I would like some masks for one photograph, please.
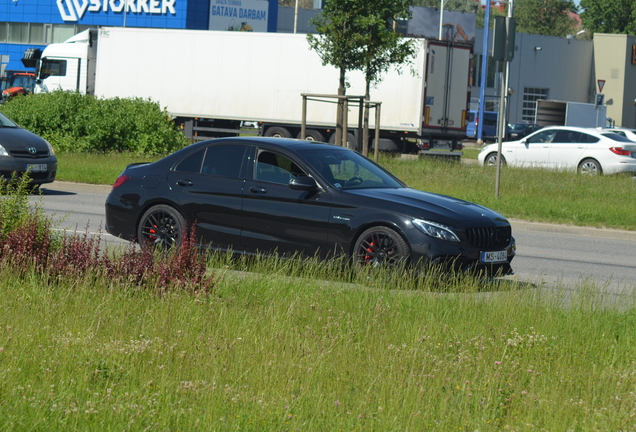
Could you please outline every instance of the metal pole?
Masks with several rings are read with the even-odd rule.
[[[376,121],[375,134],[374,157],[374,161],[377,162],[379,157],[379,149],[380,129],[381,107],[381,103],[376,103]]]
[[[301,139],[305,139],[306,137],[306,122],[307,102],[307,95],[303,94],[302,97],[303,102],[302,103],[302,111],[301,132]]]
[[[297,32],[298,11],[299,4],[299,0],[297,0],[295,1],[295,5],[294,24],[294,29],[293,33],[296,34]]]
[[[342,141],[341,145],[344,147],[349,148],[348,141],[348,98],[344,98],[343,100],[344,104],[343,109],[343,134]]]
[[[510,64],[509,60],[505,60],[505,72],[501,90],[500,107],[499,120],[498,147],[496,169],[496,174],[495,197],[499,198],[501,167],[501,158],[503,135],[505,132],[505,127],[507,123],[505,116],[509,79]],[[510,28],[509,22],[513,15],[513,0],[510,0],[508,6],[508,14],[506,24],[506,45],[510,36],[508,32]]]
[[[485,90],[487,83],[487,71],[488,49],[490,14],[490,0],[486,0],[486,5],[484,23],[484,28],[482,48],[482,56],[480,88],[480,94],[478,114],[478,121],[479,119],[477,134],[477,144],[483,144],[482,136],[483,126],[483,118],[484,106]]]
[[[443,18],[444,4],[445,0],[440,0],[440,12],[439,31],[439,40],[442,40],[443,32]]]

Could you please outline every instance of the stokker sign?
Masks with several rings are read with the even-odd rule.
[[[154,15],[168,14],[176,15],[175,6],[176,0],[57,0],[57,5],[61,16],[64,21],[77,21],[83,17],[86,12],[106,12],[111,11],[116,13],[123,12],[125,8],[127,12]]]

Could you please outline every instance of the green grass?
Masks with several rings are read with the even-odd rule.
[[[588,177],[569,172],[503,167],[500,180],[499,198],[495,198],[495,184],[496,170],[474,164],[463,164],[425,159],[413,160],[385,157],[380,160],[381,164],[414,188],[452,196],[480,204],[498,211],[507,217],[535,221],[632,230],[636,230],[636,220],[633,216],[636,212],[636,181],[628,175]]]
[[[501,175],[499,198],[495,198],[495,170],[474,165],[427,158],[405,159],[383,155],[380,160],[381,164],[414,188],[452,196],[480,204],[498,211],[507,217],[535,221],[632,230],[636,229],[636,181],[627,175],[587,177],[567,172],[503,167]],[[112,184],[128,163],[157,160],[158,158],[127,155],[60,154],[58,180],[99,184]]]
[[[161,157],[153,156],[137,156],[129,154],[121,154],[117,153],[107,154],[77,153],[64,153],[56,155],[58,160],[58,171],[56,176],[56,180],[83,183],[112,185],[116,179],[128,164],[138,162],[152,162],[157,160]]]
[[[380,431],[435,430],[440,431],[635,430],[634,363],[636,356],[636,319],[631,302],[622,301],[623,309],[606,309],[596,306],[612,298],[592,294],[594,287],[578,287],[583,293],[564,298],[539,295],[536,289],[524,289],[498,293],[438,294],[394,289],[392,283],[377,283],[375,288],[313,279],[310,266],[303,278],[291,278],[258,266],[250,274],[219,270],[213,293],[195,296],[175,291],[161,296],[151,292],[126,290],[102,280],[68,278],[55,282],[36,272],[3,266],[0,275],[0,431],[152,430],[157,431],[264,431]]]

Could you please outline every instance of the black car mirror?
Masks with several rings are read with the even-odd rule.
[[[300,176],[290,179],[288,184],[291,189],[298,190],[304,190],[309,191],[314,190],[318,188],[316,181],[312,177],[306,176]]]

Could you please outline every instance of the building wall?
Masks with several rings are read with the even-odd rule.
[[[510,98],[508,112],[508,121],[512,123],[521,121],[522,117],[524,97],[524,88],[547,89],[548,99],[567,101],[590,103],[594,101],[594,92],[593,45],[591,41],[571,39],[521,33],[517,33],[515,40],[515,51],[514,58],[510,65],[510,79],[509,86],[514,92]],[[483,29],[477,29],[474,52],[477,56],[482,53],[483,37]],[[485,92],[485,100],[500,99],[499,86],[495,88],[487,88]],[[473,100],[479,97],[479,80],[471,91]]]
[[[632,64],[633,48],[636,44],[636,36],[612,34],[595,34],[594,38],[595,60],[595,67],[597,79],[606,81],[602,92],[605,96],[605,103],[607,107],[607,115],[615,121],[617,126],[636,128],[636,64]]]

